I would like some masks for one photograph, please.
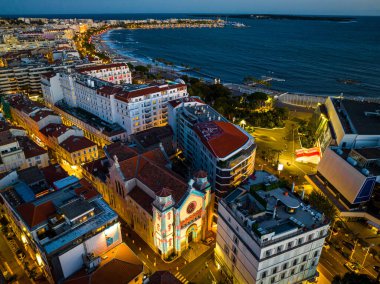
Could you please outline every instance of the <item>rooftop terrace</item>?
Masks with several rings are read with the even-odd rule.
[[[239,188],[223,200],[224,206],[247,231],[261,246],[264,246],[280,240],[284,238],[288,238],[292,235],[296,235],[326,225],[328,221],[325,219],[324,215],[315,210],[305,203],[291,192],[283,188],[277,188],[270,190],[248,190],[243,188]]]

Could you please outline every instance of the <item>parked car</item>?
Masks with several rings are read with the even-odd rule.
[[[346,241],[343,241],[344,246],[345,246],[351,250],[355,249],[354,248],[354,244],[350,243]]]
[[[19,260],[23,260],[25,257],[26,256],[24,252],[20,249],[19,248],[16,252],[16,254]]]
[[[358,265],[354,263],[350,262],[346,262],[344,265],[347,269],[355,273],[359,273]]]
[[[330,249],[330,245],[327,243],[326,242],[323,246],[326,250]]]

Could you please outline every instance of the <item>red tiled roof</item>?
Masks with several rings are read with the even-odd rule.
[[[156,271],[156,272],[152,274],[149,278],[149,284],[180,284],[183,283],[179,280],[172,274],[168,271]]]
[[[16,209],[27,225],[31,228],[47,220],[50,216],[56,212],[56,209],[52,201],[50,201],[37,205],[32,204],[34,203],[25,203],[17,207]]]
[[[49,185],[52,186],[54,182],[55,182],[64,178],[68,177],[68,175],[62,168],[59,164],[55,164],[57,165],[51,165],[47,167],[41,169],[46,180]]]
[[[75,189],[75,193],[79,196],[81,196],[86,200],[92,199],[93,198],[99,196],[99,193],[93,188],[92,188],[90,184],[86,183],[86,181],[82,179],[80,182],[82,185],[82,187],[78,188]]]
[[[174,108],[175,108],[183,102],[185,103],[190,102],[197,102],[203,104],[205,104],[202,100],[196,97],[185,97],[183,98],[169,101],[168,103]]]
[[[123,284],[132,282],[136,277],[143,273],[143,264],[125,243],[121,243],[110,251],[105,254],[109,257],[102,261],[99,268],[89,274],[83,269],[76,273],[68,279],[63,282],[66,284],[102,284],[106,283],[113,284]]]
[[[40,110],[30,117],[35,121],[38,122],[47,117],[50,115],[52,115],[59,116],[52,111],[53,110],[47,110],[44,109]]]
[[[45,78],[49,79],[55,76],[57,74],[54,72],[49,72],[41,74],[41,77],[45,77]]]
[[[33,157],[35,157],[47,153],[47,151],[41,147],[39,146],[30,139],[28,137],[18,136],[17,139],[20,145],[20,146],[23,150],[26,159]]]
[[[76,152],[80,150],[95,146],[96,144],[90,140],[84,137],[78,136],[71,136],[59,144],[63,148],[68,152],[71,153]]]
[[[107,86],[107,85],[102,87],[98,89],[97,88],[97,93],[99,94],[108,96],[113,95],[120,94],[118,93],[122,92],[122,88],[117,85],[115,86]]]
[[[240,148],[249,140],[248,136],[234,125],[228,122],[214,121],[209,122],[205,122],[199,123],[194,126],[194,130],[200,138],[203,143],[215,156],[219,158],[223,158],[227,156]]]
[[[44,136],[49,137],[54,137],[56,138],[68,131],[70,128],[62,124],[58,124],[52,123],[50,124],[49,124],[45,127],[40,130],[40,131]]]
[[[120,142],[116,142],[106,146],[105,149],[107,153],[111,159],[114,159],[114,157],[116,154],[119,162],[129,159],[138,155],[138,152],[135,150],[131,148]]]
[[[148,152],[156,152],[156,154],[143,154],[121,162],[119,162],[121,170],[127,179],[136,178],[138,179],[152,190],[159,195],[164,187],[168,190],[172,190],[172,196],[177,203],[187,191],[187,184],[180,178],[165,168],[165,164],[163,162],[165,158],[159,149],[155,149]]]
[[[130,197],[146,211],[151,215],[153,215],[153,209],[152,204],[154,200],[154,198],[153,198],[146,193],[144,192],[145,191],[137,186],[132,189],[132,190],[129,194]]]
[[[76,69],[77,71],[82,73],[99,70],[106,69],[116,68],[124,66],[127,67],[129,66],[125,63],[114,63],[110,64],[99,65],[84,67],[80,67]]]
[[[184,88],[188,87],[184,84],[177,84],[173,85],[169,85],[160,87],[158,85],[152,86],[148,86],[148,87],[130,91],[124,91],[114,96],[116,98],[122,101],[129,102],[132,98],[149,95],[154,93],[158,93],[161,92],[178,88]]]

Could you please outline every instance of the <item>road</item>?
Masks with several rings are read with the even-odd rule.
[[[269,167],[276,170],[277,161],[284,165],[284,170],[279,174],[285,176],[291,176],[299,180],[303,180],[303,176],[306,174],[310,174],[315,173],[317,165],[301,163],[295,161],[295,150],[300,149],[301,145],[298,136],[297,131],[294,126],[297,124],[293,121],[287,120],[284,128],[276,129],[269,129],[255,128],[255,132],[251,133],[255,138],[255,142],[258,144],[258,149],[256,165],[256,169],[264,169]]]
[[[17,282],[25,284],[23,283],[29,284],[27,283],[32,283],[28,276],[24,270],[23,267],[21,267],[20,263],[11,249],[7,239],[6,238],[2,232],[0,234],[0,262],[3,267],[8,267],[8,271],[10,269],[12,273],[16,275],[17,277]]]

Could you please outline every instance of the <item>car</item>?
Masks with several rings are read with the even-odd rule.
[[[206,239],[205,242],[206,245],[210,245],[214,240],[214,238],[212,237],[210,237]]]
[[[355,249],[354,248],[354,244],[351,243],[346,241],[343,241],[343,245],[350,249],[351,250]]]
[[[346,262],[344,265],[347,269],[357,274],[359,273],[359,270],[357,264],[350,262]]]
[[[330,245],[327,243],[326,242],[323,246],[326,250],[330,249]]]
[[[333,228],[332,231],[332,235],[335,236],[338,234],[338,230],[335,228]]]
[[[374,265],[373,268],[376,272],[380,272],[380,266],[376,265]]]

